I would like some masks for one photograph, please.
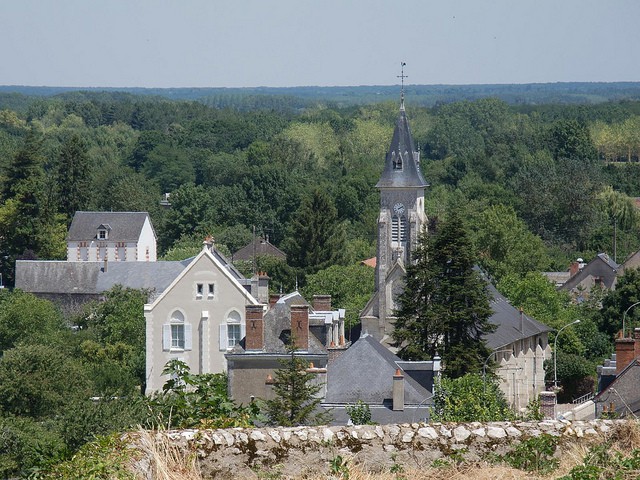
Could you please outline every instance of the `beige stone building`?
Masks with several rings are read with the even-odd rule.
[[[146,323],[146,371],[147,393],[161,390],[167,378],[162,372],[167,362],[173,359],[183,360],[194,374],[226,372],[227,367],[225,354],[233,349],[245,337],[246,327],[245,307],[259,304],[259,299],[266,300],[268,293],[268,277],[264,275],[248,281],[210,244],[206,244],[203,249],[158,297],[144,308]]]

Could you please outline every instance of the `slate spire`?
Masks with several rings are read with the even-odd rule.
[[[378,188],[406,188],[411,187],[422,188],[428,186],[420,170],[419,163],[420,154],[415,147],[412,137],[404,105],[404,91],[402,89],[399,114],[390,147],[386,157],[384,169],[380,179],[376,186]]]

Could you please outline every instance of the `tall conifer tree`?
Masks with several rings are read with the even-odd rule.
[[[342,264],[344,260],[345,238],[345,232],[343,226],[339,221],[336,208],[328,194],[318,189],[308,197],[302,203],[290,225],[290,233],[283,246],[288,256],[288,260],[291,265],[304,269],[305,273],[314,273],[336,264]]]
[[[485,282],[474,268],[474,260],[472,247],[459,215],[453,212],[447,221],[443,222],[435,235],[422,234],[414,254],[415,264],[407,265],[406,286],[400,297],[394,334],[401,358],[412,360],[432,359],[437,353],[442,356],[447,376],[455,378],[470,372],[478,372],[482,367],[484,359],[489,352],[482,337],[496,328],[489,321],[491,310]]]

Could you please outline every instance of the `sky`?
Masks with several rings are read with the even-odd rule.
[[[0,85],[92,87],[254,87],[398,85],[401,61],[405,63],[406,84],[458,84],[640,81],[640,0],[193,0],[0,0]]]

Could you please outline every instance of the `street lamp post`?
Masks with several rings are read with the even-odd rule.
[[[483,382],[483,393],[486,393],[486,367],[489,360],[494,354],[501,353],[513,353],[512,350],[508,349],[504,349],[500,350],[495,350],[490,353],[486,358],[484,361],[483,366],[483,376],[482,374]]]
[[[557,341],[558,337],[562,331],[563,330],[568,327],[575,324],[580,323],[580,319],[578,319],[561,328],[556,334],[554,340],[554,390],[557,390],[557,354],[558,346]]]
[[[640,304],[640,301],[629,306],[625,311],[623,315],[622,332],[622,338],[626,338],[625,336],[626,322],[625,324],[626,319],[626,315],[629,310],[634,307]]]

